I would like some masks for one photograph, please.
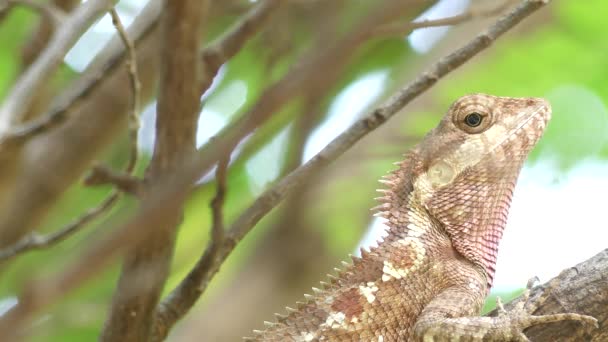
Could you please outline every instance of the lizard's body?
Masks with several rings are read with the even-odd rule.
[[[274,341],[406,341],[479,340],[484,337],[504,340],[522,338],[521,330],[530,325],[554,320],[573,319],[590,321],[589,317],[572,314],[534,318],[524,311],[498,317],[477,317],[492,284],[498,244],[505,226],[512,193],[519,171],[529,152],[541,136],[550,117],[550,106],[545,100],[534,98],[507,98],[474,93],[454,103],[439,125],[416,146],[394,172],[383,181],[388,187],[381,199],[380,214],[387,219],[388,234],[378,246],[356,258],[319,290],[315,289],[314,294],[275,323],[269,323],[266,331],[257,331],[254,340]]]

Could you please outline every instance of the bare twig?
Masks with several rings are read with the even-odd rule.
[[[59,66],[68,50],[92,23],[96,19],[107,9],[107,0],[91,0],[83,3],[67,18],[63,21],[46,48],[35,62],[20,77],[9,92],[4,103],[0,108],[0,135],[4,135],[11,127],[21,121],[34,96],[42,85]]]
[[[106,184],[110,184],[114,186],[122,192],[138,197],[142,194],[142,181],[128,172],[116,172],[109,168],[102,165],[98,165],[93,167],[90,174],[84,179],[84,184],[87,186],[97,186]]]
[[[138,195],[140,190],[140,181],[132,176],[138,158],[137,137],[139,126],[139,100],[141,88],[137,72],[134,45],[129,39],[113,7],[110,11],[112,15],[114,24],[129,53],[127,60],[133,93],[133,103],[130,115],[130,151],[129,160],[123,174],[118,174],[107,168],[96,166],[91,174],[84,182],[88,185],[97,185],[109,183],[114,184],[120,191],[114,190],[99,204],[66,226],[48,235],[40,235],[33,233],[12,245],[0,250],[0,261],[5,261],[27,251],[51,247],[83,229],[89,223],[110,210],[119,200],[121,191]]]
[[[160,201],[143,202],[142,207],[134,220],[104,236],[107,227],[103,227],[94,235],[102,237],[95,242],[78,257],[70,259],[67,267],[61,272],[45,279],[39,279],[34,275],[31,280],[22,287],[22,292],[17,305],[0,317],[0,336],[6,341],[15,340],[12,337],[25,332],[21,328],[29,319],[31,315],[77,288],[85,281],[99,274],[99,270],[103,269],[117,254],[123,252],[125,248],[136,244],[153,231],[158,231],[168,223],[167,214],[176,211],[185,198],[186,192],[173,192]]]
[[[229,156],[220,160],[216,172],[216,177],[217,185],[216,194],[212,201],[210,206],[212,210],[212,218],[211,243],[219,247],[222,243],[224,236],[224,227],[223,208],[225,200],[226,186],[227,171],[230,159]]]
[[[274,12],[285,2],[281,0],[264,0],[257,5],[251,10],[228,31],[213,43],[205,48],[202,53],[202,58],[205,64],[204,73],[201,82],[201,93],[204,93],[210,86],[215,76],[222,65],[240,51],[244,44],[252,38],[263,26],[272,13]]]
[[[190,300],[193,296],[198,297],[200,288],[206,288],[209,279],[202,277],[208,268],[212,266],[212,262],[218,254],[224,244],[224,237],[225,233],[223,213],[223,207],[225,199],[227,170],[230,161],[229,156],[221,159],[216,170],[216,180],[217,186],[216,193],[211,202],[212,218],[212,225],[209,246],[205,252],[209,257],[202,263],[197,263],[189,273],[187,277],[179,285],[159,306],[157,310],[154,330],[153,341],[163,341],[166,337],[174,324],[189,311],[195,301]]]
[[[120,197],[118,192],[113,192],[110,196],[106,197],[100,204],[93,208],[80,217],[61,229],[53,233],[46,235],[41,235],[33,233],[19,241],[15,244],[0,250],[0,261],[4,262],[28,251],[47,248],[55,245],[76,233],[83,227],[103,214],[108,212]]]
[[[19,133],[8,139],[1,144],[3,165],[3,182],[10,182],[10,187],[0,186],[0,197],[5,205],[0,208],[0,247],[6,247],[17,242],[39,225],[43,218],[65,189],[80,177],[89,168],[94,158],[124,126],[125,119],[132,108],[128,88],[126,93],[124,86],[129,84],[129,74],[122,68],[127,55],[123,42],[116,35],[89,65],[83,75],[60,95],[56,97],[46,114],[19,127]],[[142,99],[150,99],[156,88],[158,53],[156,22],[160,11],[160,0],[151,0],[129,28],[129,36],[133,37],[138,49],[138,66],[145,71],[139,75],[142,82]],[[6,169],[14,164],[20,173],[10,174]],[[7,156],[6,150],[17,150],[15,156]]]
[[[140,126],[140,121],[139,117],[141,97],[141,83],[138,76],[137,59],[134,43],[129,37],[115,9],[111,8],[109,12],[112,18],[112,22],[116,29],[119,36],[127,51],[127,55],[126,64],[128,69],[130,84],[132,92],[132,103],[129,115],[129,159],[123,173],[117,173],[106,167],[100,165],[93,167],[91,174],[85,180],[85,184],[90,186],[110,183],[116,186],[119,190],[136,196],[140,194],[141,188],[141,182],[133,175],[138,159],[138,134]]]
[[[140,125],[139,115],[140,109],[140,103],[141,83],[138,76],[137,61],[134,43],[129,38],[125,29],[115,9],[113,7],[110,11],[113,23],[128,52],[127,65],[129,71],[131,87],[133,92],[132,103],[132,109],[129,116],[130,155],[129,161],[125,171],[130,174],[131,174],[137,164],[138,154],[137,137]]]
[[[381,26],[370,32],[370,36],[377,37],[386,37],[403,36],[408,34],[417,29],[424,28],[447,26],[456,25],[477,18],[484,18],[498,15],[508,8],[514,1],[512,0],[506,0],[498,6],[488,9],[471,8],[467,11],[458,15],[439,19],[414,21],[406,24],[390,24]]]
[[[28,251],[44,249],[55,245],[76,233],[88,224],[110,210],[120,197],[118,192],[114,191],[99,204],[58,231],[44,235],[33,233],[14,244],[4,249],[0,250],[0,261],[4,262]]]
[[[74,93],[69,93],[58,101],[59,104],[54,106],[45,114],[28,122],[10,128],[10,130],[0,137],[0,143],[10,142],[17,143],[26,141],[34,136],[47,132],[52,128],[66,121],[69,112],[86,100],[87,96],[94,92],[97,88],[101,86],[108,76],[112,75],[112,71],[122,62],[124,57],[130,54],[128,46],[124,46],[124,40],[121,34],[119,37],[120,47],[115,44],[109,44],[105,50],[97,56],[96,61],[103,62],[102,69],[86,74],[83,78],[84,84],[80,84],[78,90]],[[160,11],[160,0],[152,0],[142,11],[137,21],[131,26],[134,43],[146,39],[150,39],[157,26],[158,18]],[[103,56],[108,56],[107,60],[103,60]],[[130,73],[133,66],[129,66]],[[96,66],[94,61],[91,65]]]

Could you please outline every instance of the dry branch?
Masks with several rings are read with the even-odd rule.
[[[47,47],[33,64],[20,77],[9,92],[4,103],[0,108],[0,135],[5,134],[14,125],[20,123],[32,99],[46,80],[54,73],[61,63],[66,53],[84,32],[108,7],[108,0],[91,0],[81,4],[69,17],[62,22],[60,29],[55,32]]]
[[[117,174],[108,169],[101,167],[95,167],[92,173],[84,183],[88,185],[98,185],[113,182],[118,190],[114,190],[99,204],[61,229],[47,235],[39,235],[34,232],[12,245],[0,250],[0,261],[5,261],[27,251],[51,247],[83,229],[89,223],[111,210],[119,200],[121,191],[137,195],[139,188],[139,181],[132,176],[138,157],[137,138],[139,126],[139,102],[141,87],[137,71],[134,45],[128,37],[124,28],[114,8],[110,10],[116,28],[128,52],[127,64],[129,65],[129,74],[133,92],[132,109],[130,115],[131,124],[129,128],[130,132],[130,155],[123,174]]]
[[[525,330],[526,335],[533,341],[608,341],[608,248],[601,252],[589,259],[572,267],[565,269],[556,277],[544,284],[533,288],[530,297],[531,302],[538,307],[534,313],[538,315],[544,315],[565,312],[574,312],[595,317],[598,321],[600,328],[596,329],[582,326],[577,322],[569,321],[533,326]],[[524,298],[520,297],[505,305],[508,310]],[[495,310],[488,315],[495,316],[498,312]]]
[[[125,125],[127,115],[133,108],[130,93],[124,90],[124,85],[129,83],[129,74],[121,67],[127,55],[123,42],[117,36],[90,65],[81,78],[56,99],[46,114],[25,124],[11,129],[11,136],[6,138],[0,147],[16,145],[20,148],[12,155],[3,154],[3,180],[12,185],[1,187],[0,201],[4,200],[0,215],[0,246],[5,247],[18,241],[37,225],[49,208],[66,188],[81,177],[101,148],[111,143],[112,139]],[[155,36],[155,21],[160,11],[159,1],[152,1],[129,28],[129,35],[138,49],[137,64],[145,71],[139,75],[142,85],[141,100],[150,99],[156,79],[158,45]],[[5,165],[17,169],[13,174],[7,174]],[[47,170],[54,170],[51,175]]]
[[[205,64],[204,73],[201,82],[201,94],[208,90],[220,67],[242,49],[245,43],[249,41],[263,26],[268,18],[284,3],[284,0],[263,0],[251,10],[228,31],[213,43],[204,49],[201,55]]]
[[[381,26],[370,32],[370,35],[376,37],[385,37],[404,36],[417,29],[436,27],[457,25],[471,20],[477,18],[485,18],[498,15],[508,8],[513,2],[513,0],[507,0],[495,7],[488,9],[482,9],[472,8],[460,14],[453,16],[439,19],[415,21],[407,24],[390,24]]]
[[[201,65],[199,55],[201,35],[209,1],[193,0],[178,1],[165,1],[161,17],[161,35],[162,39],[160,79],[156,123],[156,141],[151,162],[146,172],[146,184],[152,184],[158,179],[178,172],[181,165],[195,154],[196,147],[195,142],[200,103],[200,71]],[[173,253],[176,233],[182,214],[182,208],[179,204],[174,211],[168,212],[159,229],[151,229],[143,241],[135,245],[127,252],[109,315],[101,336],[101,341],[149,341],[153,331],[156,309],[163,287],[168,276]]]

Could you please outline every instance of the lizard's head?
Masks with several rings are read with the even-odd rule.
[[[415,151],[421,166],[421,171],[413,180],[418,200],[441,224],[450,237],[457,252],[484,269],[488,277],[488,285],[492,282],[499,240],[505,227],[513,190],[520,170],[528,154],[540,138],[550,117],[551,109],[547,101],[539,98],[517,98],[499,97],[482,94],[473,94],[461,98],[453,104],[438,126],[428,134]]]

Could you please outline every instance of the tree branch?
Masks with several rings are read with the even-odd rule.
[[[99,166],[94,168],[92,173],[85,181],[85,185],[98,185],[111,181],[121,191],[114,190],[99,204],[66,226],[55,232],[43,236],[33,233],[20,240],[15,244],[0,250],[0,261],[5,261],[30,250],[48,248],[62,241],[81,230],[89,223],[110,210],[120,197],[120,191],[130,193],[137,194],[140,187],[140,182],[132,176],[138,158],[137,137],[139,127],[138,123],[139,101],[141,88],[136,67],[136,58],[133,44],[128,37],[115,10],[112,7],[110,11],[113,18],[113,22],[122,39],[125,46],[129,52],[127,60],[133,93],[132,110],[130,115],[131,121],[136,123],[130,125],[130,151],[129,160],[123,174],[118,175],[110,170]]]
[[[213,265],[207,263],[203,264],[197,263],[186,279],[184,279],[176,289],[170,293],[168,297],[160,303],[157,309],[156,318],[154,329],[153,341],[163,341],[167,336],[173,325],[189,311],[199,296],[199,288],[206,287],[207,284],[200,285],[200,274]],[[223,207],[225,199],[227,170],[229,163],[229,157],[225,157],[219,162],[216,171],[216,177],[217,185],[216,194],[212,201],[210,206],[212,210],[212,226],[207,261],[214,260],[224,242],[224,228]]]
[[[201,83],[201,94],[208,90],[215,76],[223,64],[231,58],[261,29],[273,12],[275,12],[285,2],[281,0],[263,0],[251,10],[228,31],[217,40],[203,50],[201,55],[205,64],[204,73]]]
[[[129,84],[131,76],[120,67],[128,55],[123,42],[117,35],[89,66],[81,78],[56,99],[46,114],[25,124],[11,129],[11,133],[0,144],[2,150],[2,182],[11,186],[0,186],[0,202],[5,203],[0,208],[0,248],[17,242],[36,226],[52,204],[56,202],[57,197],[87,169],[101,148],[112,142],[111,138],[123,127],[128,113],[133,111],[133,98],[124,89],[124,84]],[[139,98],[149,101],[156,82],[158,45],[156,41],[155,21],[160,11],[159,1],[152,0],[129,28],[129,33],[138,49],[137,64],[145,71],[139,75],[142,86]],[[136,154],[131,154],[131,161],[137,158]],[[9,173],[8,168],[14,169]]]
[[[161,33],[162,37],[160,86],[157,107],[156,130],[156,141],[153,156],[147,171],[146,179],[149,185],[158,179],[177,172],[181,165],[195,153],[196,147],[195,142],[200,103],[200,66],[199,49],[203,21],[207,12],[208,2],[199,0],[185,0],[183,1],[165,1],[161,19]],[[101,341],[149,341],[153,330],[156,308],[169,272],[174,246],[177,228],[181,220],[182,210],[181,205],[171,212],[167,212],[162,228],[149,232],[145,239],[134,246],[126,255],[118,285],[115,291],[112,307],[101,336]]]
[[[16,243],[0,250],[0,262],[4,262],[28,251],[44,249],[55,245],[76,233],[88,224],[110,210],[120,197],[119,192],[114,191],[95,207],[91,209],[75,220],[55,232],[44,235],[40,235],[36,233],[32,233],[23,238]]]
[[[483,9],[471,8],[463,13],[454,16],[430,20],[426,19],[405,24],[390,24],[381,26],[370,32],[370,35],[374,37],[387,37],[404,36],[417,29],[434,27],[449,26],[460,24],[471,20],[477,18],[489,17],[498,15],[508,8],[514,1],[512,0],[507,0],[495,7],[488,9]]]
[[[542,315],[569,312],[574,312],[594,317],[598,320],[599,328],[584,326],[577,322],[569,321],[533,326],[524,331],[531,341],[605,341],[608,337],[608,282],[606,278],[608,271],[608,248],[593,257],[579,264],[564,270],[556,277],[544,284],[533,288],[530,295],[530,301],[537,308],[533,314]],[[508,310],[524,298],[520,296],[504,306]],[[497,316],[497,309],[487,314],[491,316]]]
[[[80,5],[67,19],[62,22],[60,29],[55,32],[47,47],[33,64],[23,74],[6,96],[4,104],[0,108],[0,135],[4,134],[14,125],[21,121],[32,100],[33,94],[37,94],[39,89],[58,67],[69,49],[92,23],[96,19],[107,10],[109,0],[90,0]]]

